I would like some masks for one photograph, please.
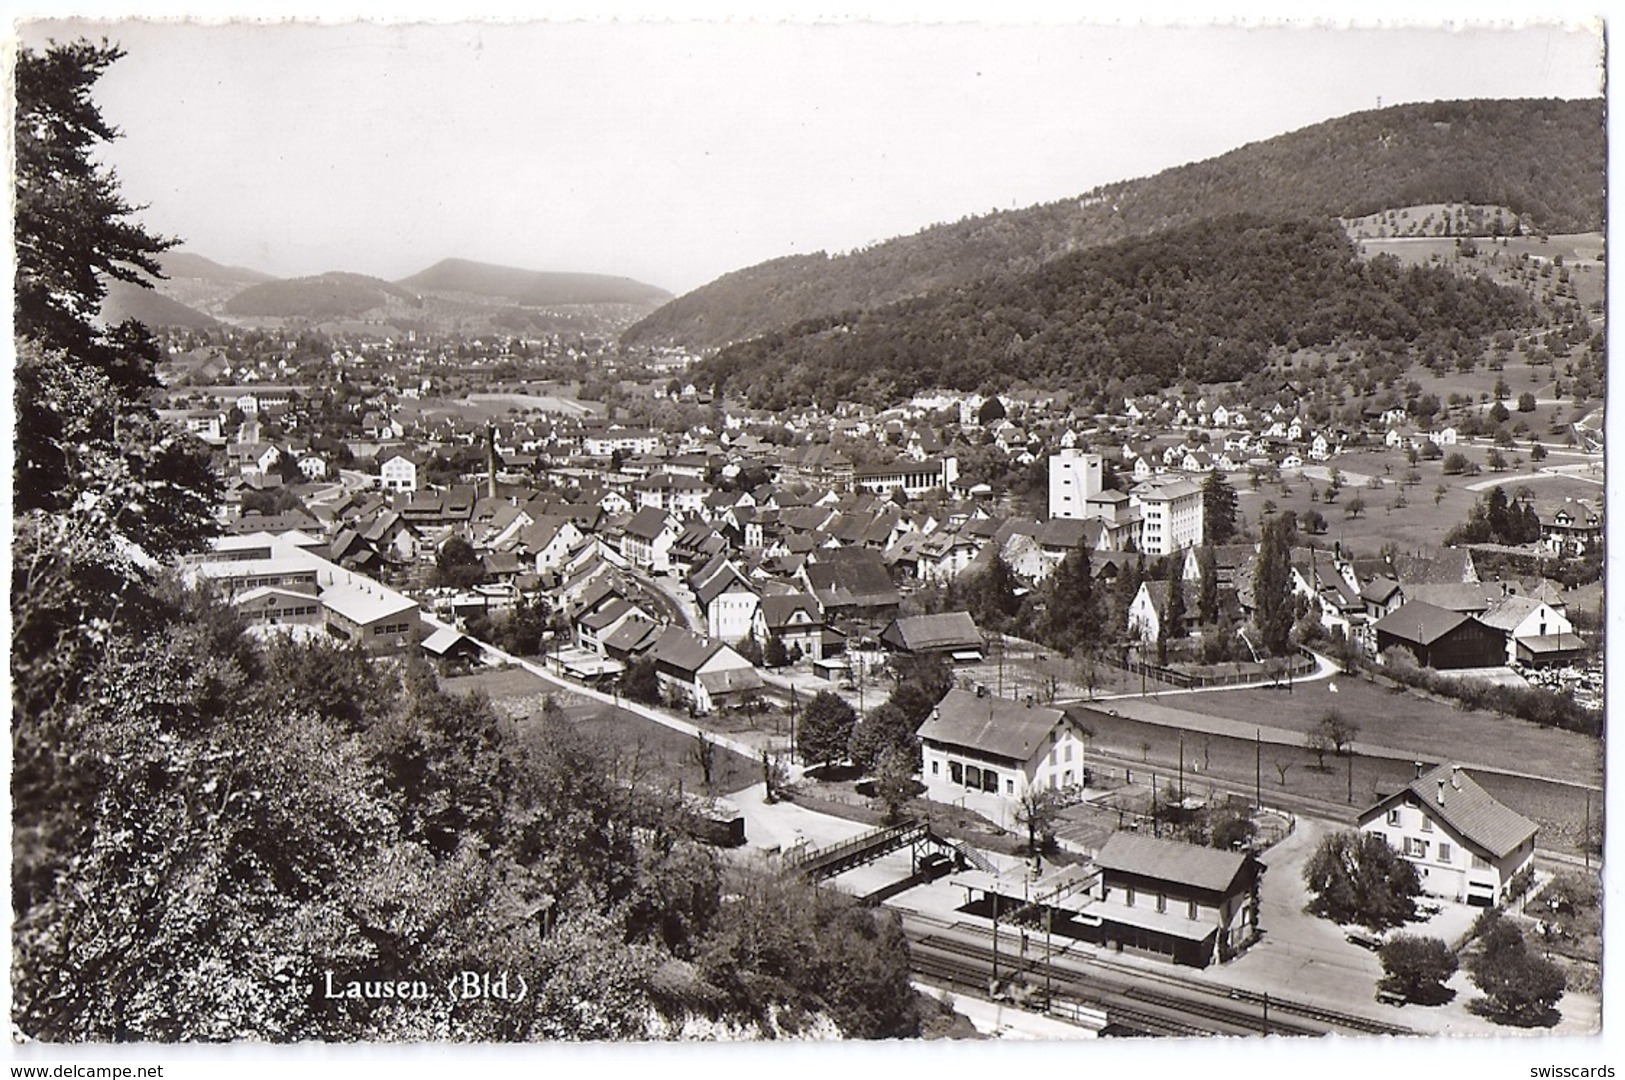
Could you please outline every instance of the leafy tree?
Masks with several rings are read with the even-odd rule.
[[[1471,980],[1486,997],[1472,1005],[1496,1021],[1522,1026],[1549,1024],[1554,1018],[1556,1004],[1566,990],[1566,975],[1557,965],[1529,951],[1523,934],[1517,926],[1492,908],[1481,917],[1478,949],[1468,960],[1467,967]]]
[[[770,633],[763,651],[763,664],[769,668],[780,668],[786,666],[791,660],[781,635]]]
[[[1281,655],[1289,650],[1293,615],[1290,560],[1292,525],[1283,519],[1275,518],[1264,522],[1262,540],[1254,571],[1254,619],[1266,651],[1272,655]]]
[[[1304,880],[1312,895],[1308,911],[1340,923],[1354,922],[1376,930],[1403,925],[1415,917],[1415,900],[1421,893],[1420,879],[1413,864],[1399,855],[1379,834],[1347,831],[1325,835],[1304,868]]]
[[[1486,465],[1493,472],[1505,471],[1508,467],[1506,458],[1499,449],[1491,447],[1486,453]]]
[[[965,601],[976,622],[983,627],[999,630],[1004,629],[1010,620],[1020,609],[1020,600],[1016,593],[1017,579],[1002,552],[995,550],[986,567],[969,576]]]
[[[621,690],[631,700],[649,705],[659,704],[661,700],[661,687],[655,662],[651,657],[640,657],[630,661],[621,676]]]
[[[1328,526],[1326,519],[1319,511],[1310,510],[1298,515],[1305,531],[1315,535],[1323,534]]]
[[[1519,395],[1517,403],[1517,411],[1522,412],[1533,412],[1536,408],[1536,399],[1533,393],[1526,391]]]
[[[1441,1004],[1454,994],[1444,985],[1458,969],[1458,961],[1446,942],[1437,938],[1397,933],[1379,949],[1379,958],[1385,973],[1378,984],[1380,990],[1401,995],[1405,1000],[1425,1004]]]
[[[903,809],[920,789],[916,776],[918,772],[918,751],[911,752],[894,745],[883,749],[875,766],[873,781],[875,801],[882,807],[884,824],[892,824],[901,819]]]
[[[736,650],[740,655],[754,666],[761,666],[764,661],[764,649],[753,632],[746,635],[736,646]]]
[[[1015,820],[1027,831],[1027,851],[1036,857],[1053,845],[1055,825],[1066,804],[1066,795],[1062,790],[1032,785],[1025,790],[1015,809]]]
[[[462,589],[468,588],[483,581],[485,576],[483,564],[479,555],[469,541],[453,535],[442,544],[436,558],[435,582],[438,586]]]
[[[853,764],[863,771],[874,772],[889,752],[896,751],[906,761],[912,763],[911,772],[917,772],[920,766],[921,754],[916,732],[919,725],[904,709],[891,699],[872,709],[854,725],[848,747],[848,754]]]
[[[1203,507],[1203,526],[1204,540],[1210,544],[1219,545],[1230,543],[1236,534],[1237,495],[1234,489],[1224,475],[1216,470],[1209,472],[1202,485]]]
[[[856,724],[856,712],[849,703],[830,691],[819,691],[807,705],[797,732],[797,749],[804,761],[829,766],[845,759],[852,733]]]
[[[1247,810],[1226,807],[1215,812],[1210,821],[1209,844],[1214,848],[1229,850],[1250,844],[1258,829]]]
[[[1358,737],[1360,726],[1357,722],[1345,718],[1339,710],[1329,709],[1319,718],[1313,730],[1322,735],[1327,743],[1339,757],[1351,748],[1354,740]]]
[[[1458,451],[1451,451],[1444,459],[1441,466],[1442,472],[1446,475],[1458,475],[1469,472],[1470,462],[1466,455]]]
[[[1366,507],[1365,501],[1360,495],[1356,494],[1345,506],[1345,512],[1348,517],[1352,518],[1357,517],[1363,512]]]

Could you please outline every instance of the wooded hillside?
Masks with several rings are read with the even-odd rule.
[[[1357,113],[1237,149],[1219,157],[1095,189],[1077,198],[940,225],[843,256],[818,254],[777,259],[731,273],[666,305],[629,329],[621,340],[630,345],[679,344],[706,350],[833,313],[861,310],[994,276],[1023,274],[1070,252],[1177,227],[1201,218],[1247,211],[1274,217],[1355,217],[1391,207],[1458,202],[1505,205],[1536,229],[1551,232],[1593,231],[1603,227],[1606,147],[1602,100],[1475,100],[1399,106]]]
[[[728,348],[696,367],[696,381],[773,410],[813,400],[832,408],[836,401],[890,402],[934,386],[952,389],[1004,388],[1018,382],[1089,392],[1114,379],[1129,393],[1147,392],[1184,380],[1233,381],[1260,370],[1271,350],[1375,341],[1389,350],[1478,351],[1482,336],[1529,318],[1533,304],[1524,294],[1436,267],[1403,268],[1392,257],[1362,261],[1344,232],[1331,220],[1274,221],[1241,215],[1196,224],[1054,260],[1034,273],[945,290],[868,312],[814,320]]]

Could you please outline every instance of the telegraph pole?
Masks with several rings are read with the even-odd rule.
[[[1255,812],[1261,811],[1261,728],[1255,728]]]

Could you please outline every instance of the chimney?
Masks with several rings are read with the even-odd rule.
[[[1419,761],[1413,762],[1415,773],[1415,779],[1419,780],[1421,778],[1423,770],[1423,762]]]
[[[1461,787],[1460,778],[1460,767],[1453,764],[1451,772],[1451,787],[1459,791]]]
[[[1438,786],[1437,801],[1440,806],[1445,805],[1445,782],[1442,778],[1437,781]]]

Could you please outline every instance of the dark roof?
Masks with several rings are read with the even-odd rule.
[[[718,652],[726,647],[723,642],[700,636],[682,627],[669,626],[655,643],[650,654],[658,662],[692,675]]]
[[[1227,893],[1247,865],[1248,855],[1159,838],[1138,832],[1118,831],[1111,835],[1094,860],[1101,869],[1118,871],[1152,879],[1180,883],[1216,893]]]
[[[821,623],[815,599],[803,592],[785,593],[772,593],[762,596],[759,607],[764,624],[770,631],[788,627],[795,611],[800,610],[805,611],[811,620],[808,625],[815,626]]]
[[[965,747],[1025,764],[1047,744],[1047,735],[1059,725],[1071,722],[1061,710],[1024,704],[994,696],[980,697],[974,693],[957,689],[949,691],[918,729],[919,738],[937,743]]]
[[[625,524],[624,531],[629,535],[651,542],[667,528],[668,516],[664,510],[652,506],[639,508]]]
[[[1375,623],[1373,630],[1422,645],[1429,645],[1450,633],[1473,618],[1471,615],[1438,607],[1421,601],[1412,601],[1404,604]]]
[[[881,632],[880,639],[884,645],[908,652],[943,651],[966,649],[981,649],[983,644],[981,633],[969,613],[961,611],[908,617],[894,620]]]
[[[899,604],[902,597],[891,579],[880,553],[868,548],[843,548],[821,554],[818,562],[807,564],[804,571],[808,584],[821,603],[828,607],[884,607]]]
[[[744,591],[753,593],[757,591],[750,581],[730,564],[725,562],[718,570],[702,581],[696,581],[693,586],[695,596],[702,610],[708,607],[719,596],[728,591],[734,591],[735,583]]]
[[[1537,825],[1498,801],[1475,782],[1469,774],[1450,763],[1443,763],[1410,782],[1406,788],[1387,797],[1361,815],[1362,824],[1383,813],[1397,801],[1408,798],[1419,803],[1426,812],[1449,826],[1464,839],[1496,858],[1500,858],[1516,849],[1537,832]]]

